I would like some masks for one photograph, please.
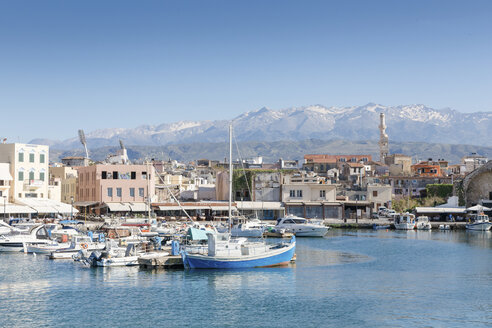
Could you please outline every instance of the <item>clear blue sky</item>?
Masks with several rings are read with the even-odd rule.
[[[76,136],[77,129],[91,130],[108,127],[135,127],[141,124],[155,124],[185,120],[230,119],[243,112],[266,106],[275,109],[313,104],[351,106],[373,102],[389,105],[422,103],[435,108],[450,107],[464,112],[492,111],[492,1],[411,0],[371,1],[268,1],[205,1],[90,1],[6,1],[0,0],[0,109],[2,114],[0,136],[26,142],[35,137],[62,139]]]

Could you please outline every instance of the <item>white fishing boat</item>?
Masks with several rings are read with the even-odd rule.
[[[185,268],[194,269],[231,269],[261,267],[267,267],[287,264],[294,257],[296,243],[294,236],[289,243],[268,244],[263,241],[257,242],[253,242],[249,241],[245,238],[231,238],[230,231],[226,233],[207,233],[208,241],[208,245],[206,250],[203,254],[191,253],[185,247],[181,253]],[[232,180],[233,176],[232,159],[232,127],[230,125],[229,135],[229,227],[232,219]]]
[[[475,214],[470,216],[469,218],[469,222],[470,223],[466,224],[466,229],[470,230],[481,231],[488,231],[492,228],[492,223],[489,222],[489,216],[482,213],[478,213],[480,214]]]
[[[394,221],[395,229],[400,230],[413,230],[415,227],[415,215],[408,213],[404,213],[406,214],[402,214],[395,218],[395,223]]]
[[[415,226],[417,230],[431,230],[432,228],[431,224],[428,217],[426,216],[419,216],[416,218],[416,222]]]
[[[0,236],[0,252],[20,252],[24,251],[24,248],[27,243],[34,244],[48,244],[53,241],[49,238],[48,233],[44,226],[45,225],[38,225],[33,227],[26,233],[15,230],[11,231],[9,234]]]
[[[329,227],[322,225],[319,221],[310,222],[309,220],[292,215],[287,216],[279,219],[275,227],[277,229],[284,229],[293,233],[297,237],[322,237],[326,234],[329,229]]]

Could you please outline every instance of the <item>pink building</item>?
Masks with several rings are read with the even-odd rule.
[[[82,203],[87,203],[94,202],[107,204],[110,211],[116,212],[133,211],[142,211],[143,206],[147,201],[148,195],[152,201],[155,191],[155,185],[152,173],[153,169],[151,165],[128,165],[118,164],[114,165],[106,164],[99,164],[90,166],[77,168],[78,173],[77,194],[77,202]]]

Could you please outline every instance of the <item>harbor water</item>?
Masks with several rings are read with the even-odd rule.
[[[325,238],[297,238],[297,263],[289,267],[239,270],[151,270],[135,267],[113,268],[88,268],[67,260],[53,261],[42,255],[0,254],[0,327],[151,327],[155,326],[168,327],[483,327],[492,325],[492,236],[490,232],[448,231],[410,231],[330,230]]]

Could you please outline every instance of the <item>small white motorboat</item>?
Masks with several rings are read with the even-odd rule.
[[[0,252],[21,252],[25,250],[25,245],[29,243],[34,245],[45,244],[49,244],[53,241],[48,237],[48,233],[44,226],[45,225],[38,225],[31,228],[28,233],[21,232],[16,230],[11,231],[9,234],[0,236]]]
[[[416,219],[416,221],[415,226],[417,230],[431,230],[432,228],[431,224],[428,217],[426,216],[418,216]]]
[[[297,237],[322,237],[326,234],[329,229],[329,227],[322,225],[319,221],[314,222],[310,222],[309,220],[291,215],[281,218],[280,218],[275,226],[276,229],[284,229],[293,233]]]

